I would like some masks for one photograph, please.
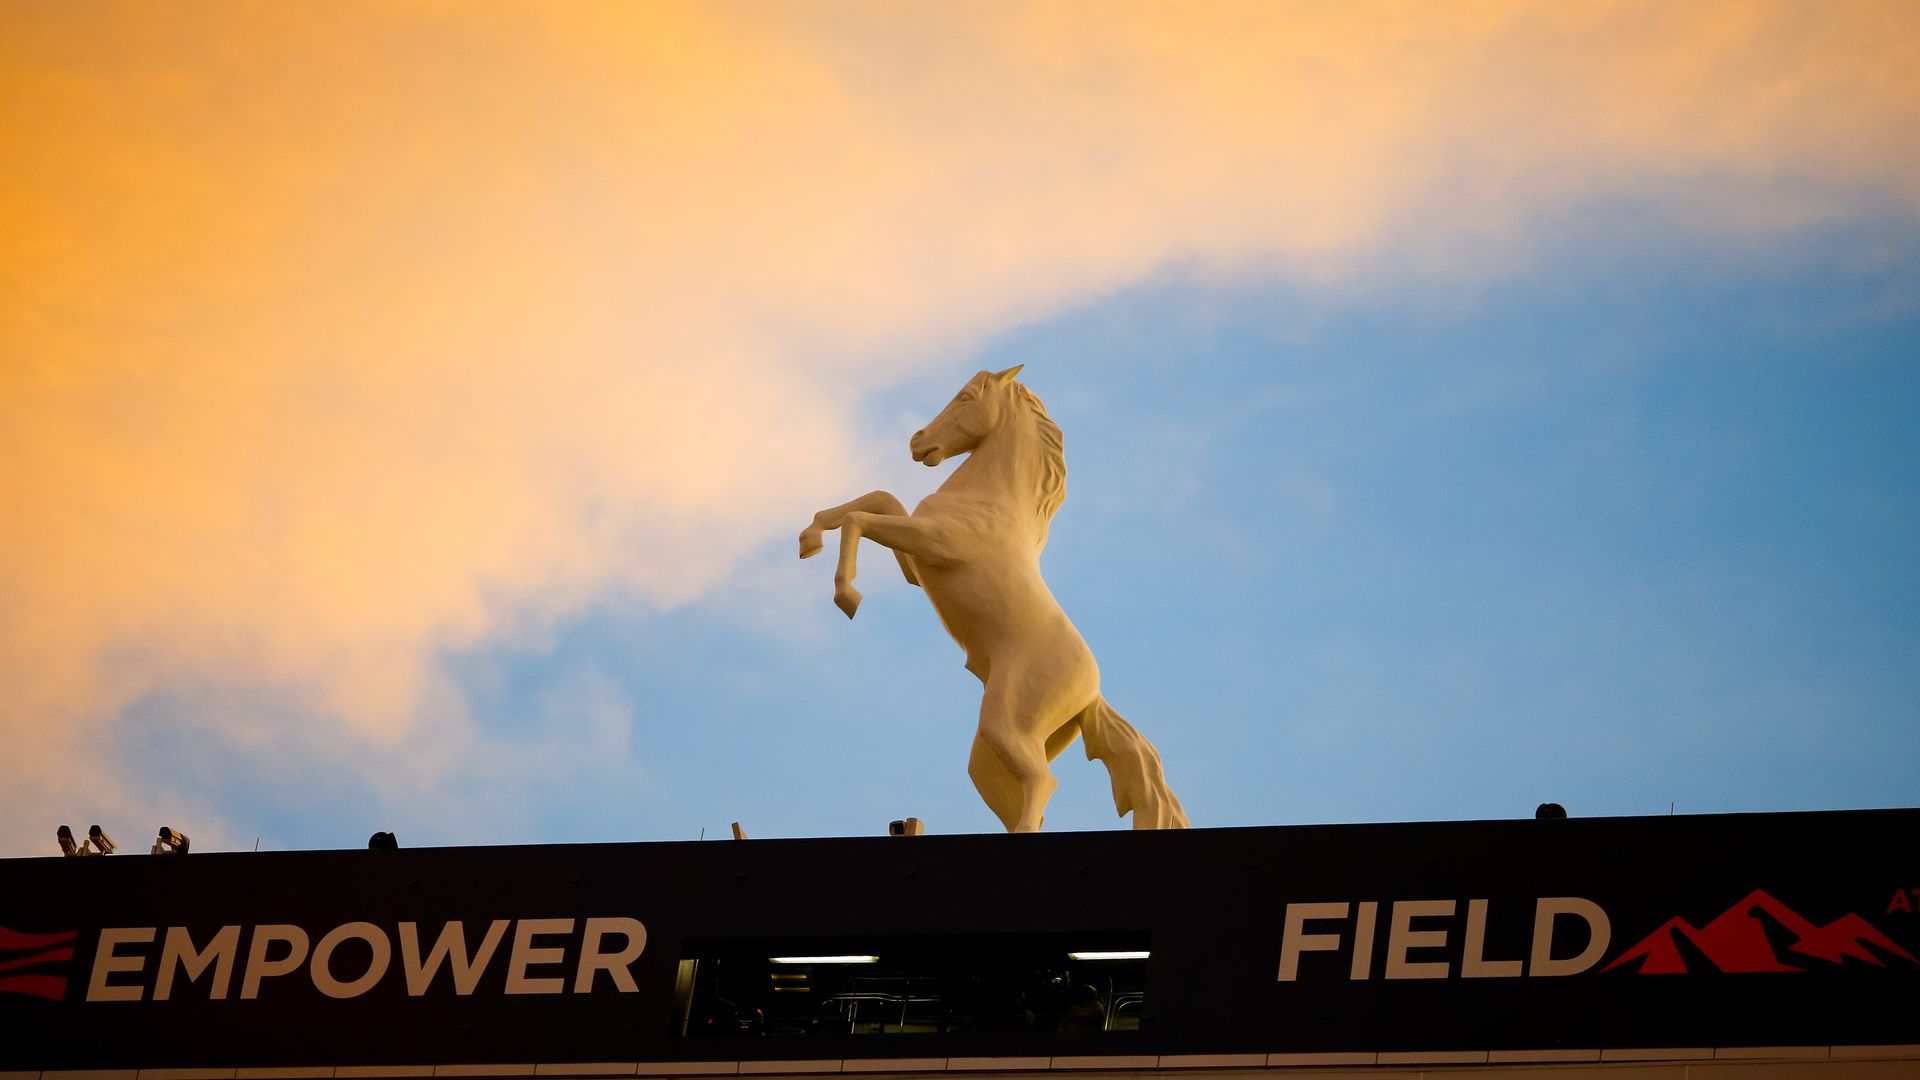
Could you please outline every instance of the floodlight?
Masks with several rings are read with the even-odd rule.
[[[75,841],[69,825],[61,824],[57,830],[57,840],[63,855],[69,857],[80,856],[84,850]]]
[[[1135,951],[1079,951],[1067,953],[1070,959],[1085,961],[1101,961],[1146,959],[1150,957],[1150,952],[1145,949]]]
[[[190,841],[186,835],[163,825],[159,828],[157,838],[151,850],[151,855],[170,854],[184,855],[189,853]]]
[[[788,965],[800,964],[841,964],[866,964],[877,963],[880,958],[876,955],[863,955],[850,954],[846,955],[800,956],[770,957],[769,963]]]
[[[88,843],[99,855],[109,855],[114,853],[117,847],[111,839],[98,824],[90,826]]]

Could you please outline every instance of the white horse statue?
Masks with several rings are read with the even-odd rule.
[[[975,374],[936,418],[910,440],[912,457],[930,467],[956,455],[972,455],[909,515],[897,497],[880,490],[818,513],[798,538],[801,559],[821,551],[823,530],[841,529],[835,603],[851,619],[862,601],[854,583],[859,542],[863,537],[893,549],[907,581],[923,588],[947,630],[967,654],[966,666],[985,686],[968,772],[981,796],[1010,832],[1039,831],[1046,805],[1057,784],[1048,764],[1079,734],[1089,757],[1107,765],[1118,814],[1134,813],[1134,828],[1185,828],[1189,820],[1165,781],[1157,750],[1103,700],[1095,658],[1048,589],[1038,567],[1050,520],[1065,498],[1065,471],[1062,435],[1033,391],[1015,380],[1018,368]]]

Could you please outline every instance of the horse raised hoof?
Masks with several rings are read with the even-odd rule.
[[[821,530],[816,527],[810,527],[802,531],[799,537],[799,558],[804,559],[809,558],[819,553],[823,548],[823,542]]]
[[[850,620],[854,617],[863,597],[861,592],[849,585],[836,589],[835,603]]]

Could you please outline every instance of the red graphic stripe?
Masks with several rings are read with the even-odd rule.
[[[69,946],[0,962],[0,972],[44,963],[72,959],[74,955],[74,948]]]
[[[40,934],[28,934],[0,926],[0,950],[10,951],[41,948],[74,940],[77,936],[78,931],[69,931]]]
[[[60,1001],[66,996],[67,980],[61,977],[36,974],[23,974],[0,977],[0,992],[10,992],[40,997],[54,1001]]]

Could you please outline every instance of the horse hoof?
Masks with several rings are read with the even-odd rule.
[[[835,593],[835,603],[849,619],[853,619],[862,600],[862,594],[852,587],[848,587]]]
[[[799,558],[804,559],[809,558],[819,553],[823,548],[823,541],[818,530],[809,529],[802,532],[799,537]]]

